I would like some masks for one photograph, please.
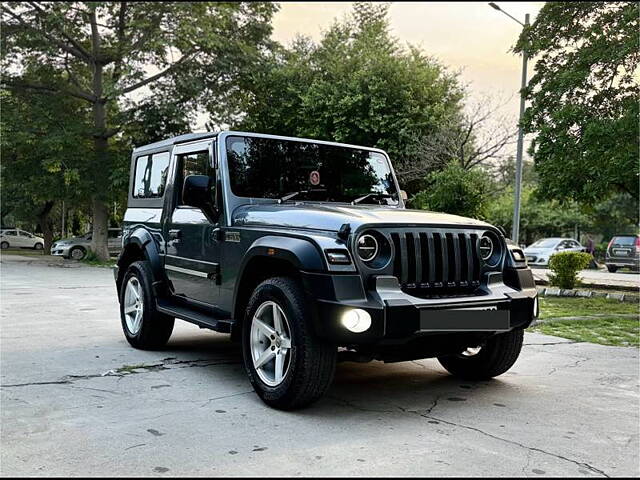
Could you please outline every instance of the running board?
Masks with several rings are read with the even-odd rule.
[[[230,333],[231,329],[232,321],[228,320],[221,320],[214,317],[203,312],[193,310],[193,309],[178,305],[166,300],[162,300],[158,299],[156,307],[159,312],[197,325],[202,328],[206,328],[223,333]]]

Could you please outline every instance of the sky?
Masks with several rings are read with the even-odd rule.
[[[521,57],[509,51],[517,39],[522,27],[503,13],[495,10],[485,2],[393,2],[389,11],[391,34],[403,43],[420,47],[426,53],[435,57],[453,71],[459,71],[461,80],[467,87],[471,104],[488,96],[503,106],[499,114],[517,122],[519,107],[519,94],[522,64]],[[298,34],[304,34],[317,41],[335,19],[342,19],[351,9],[352,2],[282,2],[280,11],[274,16],[272,38],[286,45]],[[508,13],[523,22],[526,13],[530,14],[532,23],[545,2],[496,2]],[[528,70],[530,77],[532,70],[531,65]]]

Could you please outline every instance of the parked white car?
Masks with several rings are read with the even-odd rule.
[[[0,233],[0,245],[1,249],[16,248],[30,248],[38,250],[42,250],[44,246],[44,239],[33,234],[19,229],[3,229]]]
[[[548,238],[540,239],[524,249],[525,256],[529,265],[534,266],[548,266],[549,260],[552,255],[559,252],[570,251],[583,252],[586,248],[573,238],[557,238]]]
[[[92,238],[92,232],[89,232],[79,237],[67,238],[56,241],[51,248],[51,255],[56,256],[61,256],[68,259],[81,260],[85,257],[90,247]],[[108,248],[110,255],[116,255],[120,252],[122,240],[122,230],[119,228],[108,228]]]

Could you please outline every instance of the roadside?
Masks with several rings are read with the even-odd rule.
[[[613,288],[629,290],[636,290],[640,289],[640,273],[631,272],[630,270],[611,273],[606,270],[597,270],[585,269],[578,274],[581,281],[581,287],[602,288]],[[537,285],[547,285],[548,281],[549,269],[535,267],[531,269]]]
[[[580,342],[589,342],[603,345],[640,347],[640,316],[638,310],[638,303],[623,302],[613,299],[598,297],[593,298],[569,297],[540,297],[540,318],[529,331],[562,337]]]

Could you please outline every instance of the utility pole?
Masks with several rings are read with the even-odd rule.
[[[519,245],[520,210],[521,202],[522,173],[523,165],[523,155],[524,133],[522,124],[525,108],[525,89],[527,85],[527,67],[528,57],[526,44],[522,51],[522,73],[521,78],[520,103],[518,133],[516,160],[516,164],[514,198],[514,210],[512,226],[512,240]],[[529,13],[525,14],[525,20],[524,24],[503,10],[495,2],[490,2],[489,5],[496,10],[500,11],[518,23],[523,26],[524,32],[528,29],[530,18]]]

